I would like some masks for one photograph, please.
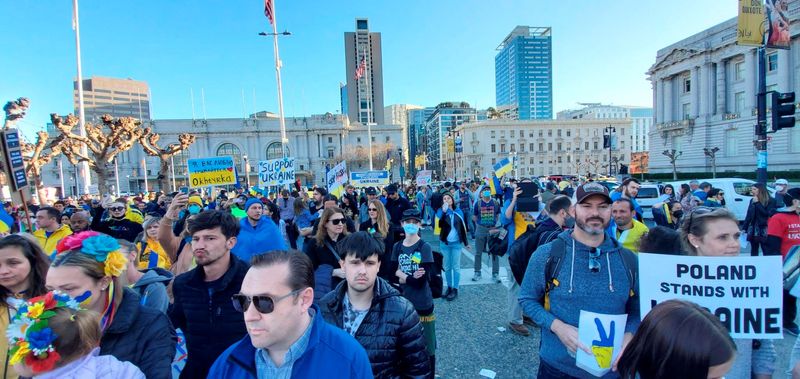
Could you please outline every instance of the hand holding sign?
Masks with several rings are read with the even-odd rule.
[[[578,350],[576,357],[576,366],[599,378],[612,370],[612,365],[619,356],[622,350],[624,329],[627,319],[627,314],[613,315],[584,311],[580,311],[578,327],[578,342],[582,345],[590,345],[592,349]]]

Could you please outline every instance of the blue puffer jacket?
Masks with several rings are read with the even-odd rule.
[[[345,332],[325,322],[318,306],[312,305],[315,312],[311,325],[312,329],[310,334],[307,348],[293,365],[291,378],[361,379],[368,378],[373,378],[372,371],[367,354],[361,345],[351,336]],[[248,334],[240,341],[231,346],[219,356],[208,374],[208,378],[243,379],[257,378],[257,372],[255,360],[256,350]]]
[[[231,252],[245,262],[249,263],[252,256],[272,250],[286,250],[287,247],[276,224],[268,217],[263,216],[254,228],[250,223],[247,217],[240,219],[240,231],[238,235],[237,242]]]

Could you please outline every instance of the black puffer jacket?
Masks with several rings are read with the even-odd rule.
[[[425,344],[422,327],[413,305],[383,279],[376,278],[371,308],[357,330],[355,338],[367,351],[375,378],[427,378],[430,374],[430,366]],[[347,289],[347,284],[344,280],[331,292],[324,296],[320,302],[321,313],[326,321],[343,329],[343,299]]]

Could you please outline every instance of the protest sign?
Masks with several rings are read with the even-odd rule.
[[[649,254],[639,254],[639,282],[641,315],[642,319],[658,303],[672,299],[680,299],[693,302],[705,308],[718,317],[730,332],[733,338],[741,338],[778,339],[782,338],[782,265],[780,256],[746,257],[704,257]]]
[[[604,314],[580,310],[578,329],[578,338],[581,344],[590,349],[592,354],[587,353],[581,349],[577,349],[576,360],[576,366],[597,377],[601,377],[610,371],[612,364],[620,354],[627,318],[627,314],[615,315]]]
[[[345,161],[341,161],[341,162],[328,171],[326,181],[328,192],[337,196],[340,197],[348,178],[347,174],[346,163]]]
[[[220,156],[216,157],[188,159],[187,164],[190,186],[194,188],[212,185],[228,185],[237,183],[235,166],[233,158],[229,156]]]
[[[390,176],[388,171],[369,171],[365,172],[350,172],[350,182],[353,186],[360,187],[374,186],[378,185],[381,186],[385,186],[389,184],[390,180]]]
[[[284,158],[262,161],[258,161],[258,166],[259,186],[277,186],[294,183],[295,179],[295,157]]]
[[[416,182],[417,186],[424,185],[428,185],[431,183],[432,171],[430,170],[423,170],[418,172],[416,178]]]

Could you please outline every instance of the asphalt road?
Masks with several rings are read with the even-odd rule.
[[[495,378],[534,378],[538,369],[538,349],[540,342],[540,333],[537,327],[530,328],[531,334],[528,338],[512,333],[508,327],[507,290],[510,276],[506,276],[508,269],[507,259],[501,259],[501,279],[503,283],[498,284],[491,282],[491,264],[487,256],[483,254],[482,281],[472,282],[474,254],[466,249],[462,252],[461,267],[461,280],[458,298],[450,303],[442,299],[435,300],[436,328],[438,345],[437,354],[437,375],[442,378],[484,378],[492,376],[481,376],[481,370],[490,370],[496,374]],[[785,333],[784,339],[774,341],[777,353],[776,370],[773,378],[784,378],[795,337]],[[438,237],[432,235],[432,230],[423,230],[422,236],[436,251],[438,248]]]

